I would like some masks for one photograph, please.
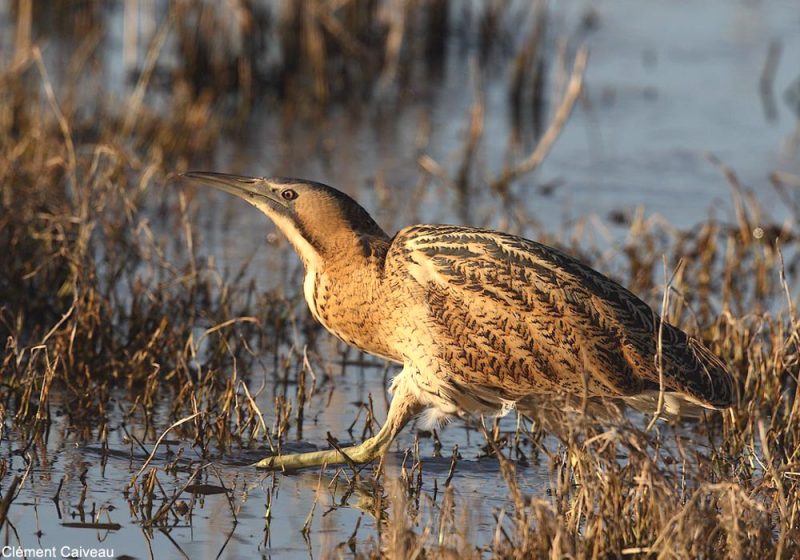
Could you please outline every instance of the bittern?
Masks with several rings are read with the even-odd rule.
[[[404,365],[391,384],[392,397],[386,421],[377,434],[360,444],[340,449],[267,457],[257,467],[289,470],[332,463],[365,463],[382,456],[401,428],[424,410],[432,420],[469,415],[498,416],[518,407],[523,414],[555,395],[568,394],[581,399],[620,399],[677,413],[699,409],[717,409],[731,406],[736,398],[734,380],[724,364],[699,341],[661,319],[648,305],[622,286],[565,253],[545,245],[506,233],[453,225],[412,225],[389,237],[359,204],[342,192],[321,183],[289,178],[259,178],[207,172],[188,172],[184,176],[242,198],[266,214],[289,241],[305,265],[304,296],[313,317],[338,338],[360,350]]]

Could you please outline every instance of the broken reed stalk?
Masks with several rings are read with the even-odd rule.
[[[552,148],[569,118],[576,102],[579,98],[583,89],[584,75],[588,60],[589,51],[587,47],[581,47],[576,54],[570,79],[560,103],[547,129],[538,142],[534,150],[524,159],[513,166],[504,170],[500,176],[489,184],[494,192],[507,192],[510,183],[531,172],[538,168]]]

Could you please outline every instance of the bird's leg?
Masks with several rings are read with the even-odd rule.
[[[288,455],[279,455],[264,458],[254,465],[258,468],[277,470],[292,470],[329,464],[356,463],[367,463],[381,456],[400,431],[423,407],[409,390],[405,382],[396,383],[399,379],[394,383],[395,393],[390,405],[386,421],[378,433],[360,444],[344,448]]]

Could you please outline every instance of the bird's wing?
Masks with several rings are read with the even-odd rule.
[[[657,341],[660,334],[662,342],[661,360],[665,389],[682,392],[707,405],[728,406],[734,397],[732,378],[721,362],[699,342],[661,320],[649,306],[620,285],[564,253],[547,246],[507,234],[455,226],[413,226],[398,233],[391,247],[389,266],[404,266],[427,304],[429,321],[447,343],[438,345],[437,351],[471,384],[498,388],[514,398],[524,394],[562,389],[577,394],[623,396],[659,388]]]

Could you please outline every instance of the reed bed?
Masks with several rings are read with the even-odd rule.
[[[51,59],[42,39],[55,23],[33,11],[32,1],[15,2],[16,40],[0,74],[0,329],[0,436],[26,439],[28,469],[53,422],[65,422],[86,441],[104,443],[112,407],[121,406],[134,448],[168,437],[191,443],[205,461],[154,463],[144,453],[139,470],[124,489],[134,517],[148,530],[191,518],[192,506],[180,498],[183,490],[226,493],[234,519],[242,493],[226,487],[212,460],[250,448],[277,452],[290,436],[301,438],[307,397],[320,385],[335,384],[317,350],[318,328],[302,310],[300,290],[258,290],[248,269],[222,271],[202,246],[193,192],[176,188],[174,174],[212,155],[258,104],[314,127],[334,111],[390,108],[434,87],[449,45],[476,43],[480,69],[502,61],[510,67],[509,98],[515,120],[538,139],[526,157],[518,137],[509,166],[481,183],[475,149],[483,139],[482,98],[477,94],[463,144],[462,158],[451,175],[428,156],[420,156],[419,184],[439,181],[452,187],[463,203],[479,189],[491,189],[514,211],[513,226],[562,247],[613,276],[665,312],[667,319],[702,340],[734,370],[742,392],[738,406],[682,429],[636,420],[612,422],[577,416],[562,418],[571,435],[563,441],[548,440],[537,423],[522,419],[514,432],[475,422],[507,485],[508,505],[495,512],[496,530],[492,542],[476,545],[469,531],[469,512],[450,482],[459,454],[453,449],[451,473],[442,488],[424,489],[424,459],[411,449],[398,474],[376,464],[354,474],[343,468],[334,474],[378,521],[378,533],[365,540],[354,537],[327,552],[365,557],[640,558],[800,557],[798,526],[800,463],[798,380],[800,326],[795,305],[798,254],[795,222],[776,224],[727,163],[708,157],[729,183],[736,216],[729,222],[710,219],[689,230],[680,230],[657,216],[619,214],[616,221],[629,230],[626,241],[613,252],[587,243],[591,222],[579,221],[560,233],[538,231],[535,217],[513,202],[522,195],[517,182],[540,164],[580,95],[586,52],[548,43],[546,4],[535,5],[531,29],[520,29],[515,5],[492,1],[470,8],[442,0],[385,3],[374,0],[284,2],[272,7],[246,1],[231,12],[197,1],[178,2],[143,16],[155,29],[146,47],[137,44],[137,2],[125,2],[124,41],[130,86],[123,100],[87,96],[85,84],[94,78],[104,31],[104,3],[53,2],[54,15],[67,23],[60,41],[74,46],[65,59]],[[253,400],[252,370],[265,367],[282,388],[267,421]],[[525,495],[517,482],[533,461],[549,464],[550,484],[541,495]],[[548,51],[561,51],[561,71],[573,74],[548,112]],[[1,458],[2,521],[24,477],[12,477],[7,458]],[[797,177],[777,173],[770,179],[795,211]],[[367,438],[375,424],[371,403],[365,403],[350,429]],[[166,489],[158,478],[180,469],[186,477],[183,488]],[[155,409],[168,402],[168,423],[153,423]],[[272,491],[266,505],[269,531]]]

